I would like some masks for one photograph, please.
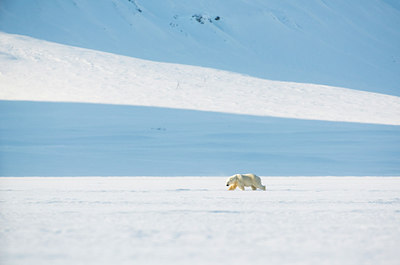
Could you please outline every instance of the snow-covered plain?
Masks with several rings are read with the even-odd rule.
[[[144,176],[203,176],[226,176],[239,172],[252,172],[262,175],[274,176],[357,175],[379,175],[391,176],[400,174],[400,126],[291,119],[153,107],[73,103],[8,101],[0,101],[0,166],[0,176]]]
[[[361,178],[347,177],[300,177],[296,178],[262,177],[263,182],[267,185],[267,191],[226,191],[225,178],[209,177],[194,177],[76,178],[30,178],[1,178],[0,197],[0,263],[5,265],[20,264],[255,264],[283,265],[287,264],[374,265],[395,265],[399,263],[398,248],[400,241],[400,182],[398,178],[366,177]]]

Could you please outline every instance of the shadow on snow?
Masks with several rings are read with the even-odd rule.
[[[13,101],[0,101],[0,176],[145,176],[228,175],[239,172],[252,172],[262,175],[298,176],[303,175],[400,175],[400,126],[393,126],[319,121],[251,116],[199,111],[150,107],[74,103],[60,103]]]

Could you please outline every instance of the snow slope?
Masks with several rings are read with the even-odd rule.
[[[400,101],[399,97],[335,87],[297,83],[271,81],[208,68],[152,62],[139,59],[51,43],[21,36],[0,33],[0,99],[13,100],[23,100],[101,103],[164,107],[280,117],[385,124],[400,125]]]
[[[0,159],[0,175],[7,176],[156,175],[228,175],[238,172],[254,172],[265,175],[400,175],[400,126],[400,106],[400,97],[327,86],[272,81],[206,68],[154,62],[51,43],[26,37],[0,33]],[[76,102],[113,104],[77,104]]]
[[[227,192],[223,178],[178,178],[93,178],[1,178],[0,263],[5,265],[30,264],[76,264],[95,265],[110,264],[219,264],[322,265],[398,265],[398,247],[400,243],[400,183],[398,178],[332,178],[261,178],[267,186],[267,191],[239,191]]]
[[[2,0],[0,6],[0,30],[5,32],[26,35],[46,40],[146,59],[210,67],[281,81],[324,84],[396,95],[400,95],[400,10],[396,0],[339,0],[335,1],[313,0],[308,1],[256,0],[198,0],[194,1],[180,0],[100,0],[96,1],[78,0]]]

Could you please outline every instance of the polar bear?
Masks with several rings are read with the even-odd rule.
[[[244,188],[250,186],[251,186],[252,190],[256,190],[257,188],[261,189],[265,191],[266,187],[262,185],[260,177],[259,177],[254,174],[236,174],[232,176],[227,180],[226,186],[230,186],[228,190],[235,190],[237,186],[238,187],[242,190],[246,189]]]

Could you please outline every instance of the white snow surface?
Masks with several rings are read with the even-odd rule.
[[[0,263],[4,265],[37,264],[210,264],[260,264],[283,265],[289,264],[322,265],[395,265],[399,263],[398,250],[400,243],[400,182],[398,178],[384,177],[314,177],[262,177],[263,183],[267,185],[267,191],[226,191],[225,178],[209,177],[197,177],[73,178],[0,178]]]
[[[214,69],[183,65],[155,62],[52,43],[23,36],[13,35],[0,32],[0,100],[15,100],[100,103],[163,107],[267,116],[294,118],[399,125],[400,121],[400,97],[329,86],[287,82],[272,81]]]
[[[273,80],[323,84],[395,95],[400,96],[400,8],[397,0],[337,0],[333,1],[319,0],[300,1],[278,0],[198,0],[194,1],[182,0],[50,0],[2,0],[0,7],[0,30],[9,33],[25,35],[45,40],[156,61],[203,66],[236,72]]]
[[[231,0],[227,1],[81,0],[1,0],[0,8],[0,176],[54,176],[50,177],[0,177],[0,264],[269,264],[390,265],[398,264],[398,247],[400,243],[400,184],[398,176],[400,172],[400,74],[400,5],[394,0],[338,1],[285,1]],[[261,177],[268,191],[226,191],[225,178],[204,176],[225,176],[239,172],[289,177]],[[380,176],[386,177],[290,177],[299,175]],[[116,176],[152,176],[151,177],[81,177],[81,176]],[[187,175],[204,177],[170,177]]]

